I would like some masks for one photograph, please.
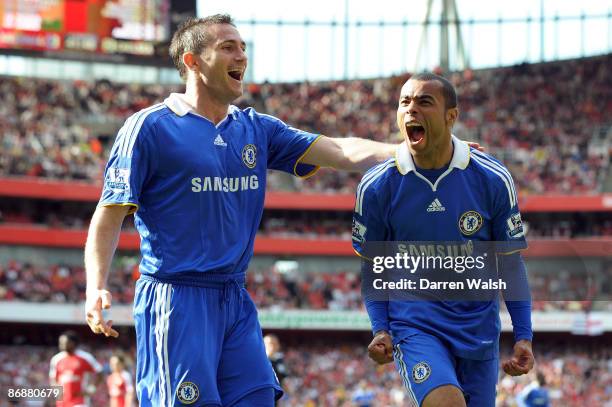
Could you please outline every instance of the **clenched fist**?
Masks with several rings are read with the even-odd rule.
[[[378,331],[368,347],[368,354],[370,358],[379,364],[383,365],[389,363],[393,361],[393,349],[392,340],[390,334],[386,331]]]

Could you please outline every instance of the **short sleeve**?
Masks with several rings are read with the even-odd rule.
[[[57,356],[56,356],[51,359],[49,373],[49,378],[51,383],[57,383],[58,381],[57,368]]]
[[[121,375],[125,384],[127,393],[128,392],[133,392],[133,388],[132,377],[130,373],[124,370],[125,371],[122,371]]]
[[[268,168],[283,171],[304,178],[310,177],[318,171],[319,167],[302,163],[300,162],[308,151],[321,136],[303,131],[289,126],[280,120],[271,116],[262,115],[262,121],[266,129],[268,136],[268,147],[269,151]]]
[[[495,196],[494,206],[495,204],[493,223],[493,239],[500,244],[499,251],[503,254],[509,254],[527,248],[527,243],[525,239],[525,232],[520,213],[517,196],[514,183],[508,171],[506,169],[503,173],[502,183],[498,185]]]
[[[130,118],[119,131],[111,152],[104,174],[104,183],[99,206],[124,205],[132,206],[129,213],[135,212],[140,207],[140,197],[144,183],[151,175],[156,162],[152,142],[152,126],[142,123],[138,128],[138,123],[134,122],[136,115]]]
[[[369,257],[365,252],[365,246],[366,242],[372,242],[388,240],[388,232],[384,218],[382,209],[378,200],[378,194],[376,194],[372,185],[368,181],[368,173],[357,187],[355,210],[353,214],[352,235],[352,241],[353,247],[357,254],[363,257]]]

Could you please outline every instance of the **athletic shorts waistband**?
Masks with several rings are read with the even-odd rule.
[[[164,276],[155,276],[147,274],[141,274],[140,279],[147,281],[175,284],[176,285],[182,285],[222,289],[225,287],[226,283],[232,281],[241,287],[245,287],[246,275],[244,272],[236,273],[222,273],[200,272],[188,272],[186,273],[178,273],[172,277]]]

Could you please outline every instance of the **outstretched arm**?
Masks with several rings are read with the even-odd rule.
[[[394,155],[397,145],[378,142],[355,137],[341,138],[331,138],[326,136],[322,136],[301,160],[304,163],[324,167],[329,167],[341,170],[356,172],[362,172],[376,164],[390,158]]]
[[[302,159],[301,163],[324,167],[330,167],[339,170],[344,170],[354,172],[363,172],[378,163],[393,157],[398,146],[397,144],[389,144],[355,137],[341,138],[332,138],[325,136],[321,136],[321,138],[314,143],[310,149]],[[482,151],[484,150],[478,143],[468,142],[470,146]]]

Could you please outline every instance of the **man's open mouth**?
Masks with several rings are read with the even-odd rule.
[[[229,70],[228,73],[230,77],[237,81],[241,81],[242,79],[243,71],[241,70]]]
[[[406,129],[408,137],[411,143],[417,143],[421,141],[425,136],[425,128],[421,125],[417,123],[409,123],[407,124],[406,125]]]

